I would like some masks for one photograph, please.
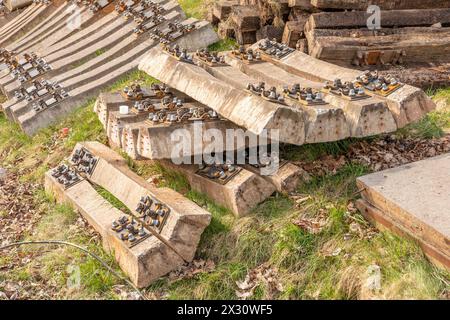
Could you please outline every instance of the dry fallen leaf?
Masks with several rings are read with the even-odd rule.
[[[319,214],[315,217],[302,217],[292,221],[293,224],[308,232],[312,234],[316,234],[320,233],[327,224],[328,222],[328,218],[325,210],[320,210]]]
[[[177,269],[173,271],[169,274],[169,280],[172,282],[177,281],[183,279],[188,279],[193,277],[198,274],[203,273],[207,273],[213,271],[215,268],[215,263],[211,260],[204,260],[195,260],[190,263],[186,263],[181,266]]]

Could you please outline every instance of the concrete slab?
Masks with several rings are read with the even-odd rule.
[[[450,260],[450,171],[450,153],[445,155],[428,159],[361,177],[357,179],[358,188],[365,189],[362,193],[363,199],[369,204],[379,210],[381,215],[403,230],[418,241],[432,247],[446,257],[448,268]]]
[[[387,231],[392,232],[400,236],[409,238],[417,242],[423,252],[430,261],[437,266],[443,269],[450,270],[450,264],[448,255],[445,254],[438,250],[433,246],[422,241],[407,231],[407,229],[380,210],[373,206],[368,202],[362,199],[356,201],[356,206],[363,216],[381,231],[385,232]]]

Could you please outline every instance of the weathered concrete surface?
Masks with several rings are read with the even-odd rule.
[[[99,161],[92,174],[88,179],[108,190],[122,201],[130,210],[134,210],[141,196],[151,195],[167,205],[171,210],[167,221],[160,234],[164,238],[169,242],[186,261],[191,261],[194,256],[201,234],[210,221],[210,214],[179,194],[170,189],[163,188],[159,189],[150,184],[129,170],[124,159],[105,146],[95,142],[88,142],[76,145],[76,149],[82,146],[86,148],[96,156],[100,157]],[[111,222],[122,214],[103,199],[86,180],[79,183],[65,190],[47,172],[46,177],[46,190],[56,194],[59,200],[68,202],[75,206],[102,236],[104,247],[108,250],[113,251],[121,267],[138,287],[145,287],[155,280],[178,267],[184,262],[177,254],[158,239],[154,235],[131,248],[126,247],[111,231]]]
[[[183,149],[178,153],[174,152],[175,141],[187,141],[190,148],[184,151],[191,156],[199,155],[203,153],[209,142],[204,134],[208,130],[214,130],[221,133],[223,138],[222,143],[224,147],[223,151],[233,151],[237,148],[238,142],[236,137],[232,146],[227,146],[227,137],[226,130],[231,129],[237,130],[241,128],[226,120],[210,120],[212,121],[193,122],[183,123],[172,125],[163,124],[159,125],[154,125],[148,122],[138,125],[140,130],[135,133],[138,134],[136,141],[137,141],[136,152],[141,157],[151,159],[178,159],[183,157]],[[199,141],[191,138],[201,133]],[[130,126],[125,126],[125,129],[130,128]]]
[[[280,129],[279,136],[280,141],[293,144],[304,144],[305,135],[304,130],[298,130],[303,124],[304,112],[269,102],[244,91],[236,88],[216,78],[200,67],[191,64],[181,63],[173,57],[164,52],[159,48],[153,48],[141,62],[138,68],[159,80],[180,91],[185,93],[201,103],[206,105],[236,124],[249,130],[256,135],[263,133],[265,129]]]
[[[394,119],[386,104],[382,100],[375,97],[357,101],[351,101],[331,94],[329,95],[324,95],[324,100],[328,104],[317,106],[305,106],[291,99],[286,99],[286,103],[293,108],[305,111],[305,143],[313,143],[333,141],[344,139],[348,137],[360,137],[369,136],[382,133],[395,131],[397,127]],[[244,85],[248,83],[265,82],[267,87],[276,86],[280,92],[285,85],[299,84],[303,87],[308,87],[319,90],[323,87],[323,82],[310,81],[307,77],[302,77],[296,74],[290,73],[276,65],[269,62],[263,62],[252,65],[248,65],[234,58],[227,55],[226,60],[230,65],[242,72],[252,77],[252,81],[243,82]],[[216,73],[225,68],[216,68]]]
[[[181,62],[158,48],[153,48],[140,65],[140,69],[146,71],[152,76],[189,95],[204,104],[214,109],[228,119],[256,134],[267,128],[280,128],[280,141],[299,145],[307,143],[334,141],[348,137],[364,137],[393,131],[421,118],[424,114],[434,109],[434,105],[422,90],[406,85],[388,97],[374,96],[367,99],[353,101],[330,94],[323,94],[326,104],[318,106],[306,106],[286,98],[286,105],[275,104],[249,93],[245,89],[248,83],[265,82],[267,87],[276,86],[281,93],[283,86],[297,83],[304,87],[310,87],[320,91],[325,81],[332,81],[339,77],[344,81],[354,81],[360,72],[330,64],[301,53],[295,52],[279,60],[269,58],[263,62],[252,64],[247,64],[227,54],[225,58],[228,66],[212,67],[200,62],[198,66]],[[253,48],[257,48],[257,43]]]
[[[265,200],[276,191],[276,187],[272,184],[268,182],[260,176],[256,174],[244,169],[240,172],[224,185],[197,174],[198,165],[175,165],[171,160],[161,160],[157,162],[172,170],[180,173],[185,176],[192,188],[197,191],[206,195],[216,203],[228,209],[236,215],[240,217],[246,215],[260,203]]]
[[[146,53],[148,49],[156,45],[155,40],[149,39],[123,53],[123,54],[112,60],[107,59],[104,55],[99,56],[105,63],[76,77],[71,79],[70,83],[62,82],[63,88],[75,88],[68,93],[70,97],[62,101],[56,106],[37,113],[33,110],[30,110],[26,113],[16,119],[25,133],[32,135],[38,130],[49,125],[57,121],[78,106],[84,103],[90,98],[97,96],[104,87],[113,83],[123,75],[136,69],[138,64]],[[190,38],[198,33],[207,34],[212,31],[204,25],[184,36],[184,38]],[[197,45],[206,44],[203,42],[199,43],[192,41],[193,45]],[[80,67],[85,67],[86,64]]]
[[[364,189],[362,193],[363,199],[369,204],[379,210],[381,215],[397,227],[404,230],[408,234],[420,242],[432,247],[446,257],[447,269],[450,265],[450,154],[420,161],[358,178],[357,183],[359,188]],[[365,212],[370,215],[370,211]]]
[[[294,51],[293,53],[279,60],[274,59],[270,59],[271,62],[288,72],[292,73],[310,80],[320,82],[333,81],[339,77],[343,82],[350,81],[354,81],[361,73],[361,71],[345,68],[317,59],[298,51]],[[409,123],[414,122],[420,119],[427,113],[435,109],[435,105],[423,90],[409,85],[405,85],[387,97],[376,97],[387,103],[389,110],[393,114],[398,128],[402,128]]]

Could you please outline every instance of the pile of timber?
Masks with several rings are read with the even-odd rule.
[[[306,6],[298,4],[290,0],[273,1],[267,0],[221,0],[213,3],[209,12],[209,21],[214,25],[218,26],[219,36],[224,37],[235,38],[240,45],[252,44],[264,38],[276,39],[281,42],[283,35],[283,31],[287,22],[301,19],[314,10],[311,6]]]
[[[249,1],[228,0],[215,2],[210,10],[209,19],[213,24],[218,25],[219,36],[235,38],[240,45],[250,45],[264,38],[276,39],[290,46],[317,58],[347,67],[385,71],[395,75],[404,82],[424,88],[441,86],[450,84],[450,33],[449,29],[450,9],[450,2],[446,0],[428,1],[391,1],[381,0],[364,1],[342,0],[337,1],[319,0],[290,0],[276,2],[261,0]],[[371,14],[366,12],[369,5],[378,5],[381,9],[381,29],[374,32],[368,29],[367,22]]]
[[[308,53],[312,56],[333,63],[362,70],[369,69],[395,74],[401,81],[421,87],[436,87],[450,84],[450,1],[449,8],[433,9],[389,10],[381,12],[381,29],[372,31],[367,28],[367,21],[369,14],[364,11],[340,12],[325,12],[312,14],[304,27],[304,33],[307,43]]]
[[[93,0],[77,3],[63,1],[43,2],[35,2],[27,7],[14,19],[0,27],[0,90],[9,99],[1,106],[9,120],[17,122],[25,133],[31,135],[64,117],[73,110],[99,94],[101,90],[110,85],[127,73],[137,69],[138,62],[151,47],[158,46],[162,43],[177,43],[191,50],[198,50],[219,40],[210,23],[192,18],[187,19],[176,0],[131,1]],[[77,19],[69,19],[74,11],[79,13]],[[79,22],[79,26],[72,25]]]

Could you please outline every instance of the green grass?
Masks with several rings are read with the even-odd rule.
[[[422,119],[415,123],[410,124],[406,127],[398,131],[400,135],[413,137],[430,139],[433,138],[438,138],[443,136],[446,130],[450,129],[450,111],[442,111],[436,112],[436,111],[428,114],[422,118]]]
[[[450,88],[442,89],[444,88],[437,90],[434,96],[435,96],[436,99],[445,99],[445,100],[447,103],[447,105],[450,105]]]
[[[202,19],[205,18],[207,5],[206,7],[205,2],[205,0],[181,0],[177,1],[179,2],[183,10],[186,14],[187,17],[193,17],[198,19]]]
[[[107,51],[106,49],[99,49],[95,51],[95,56],[97,57],[101,55]]]

